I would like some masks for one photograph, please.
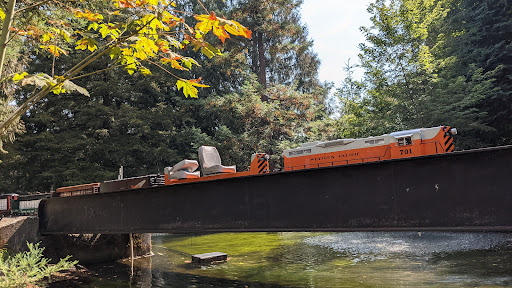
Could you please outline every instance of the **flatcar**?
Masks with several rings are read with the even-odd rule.
[[[52,197],[65,197],[83,195],[90,194],[99,193],[100,183],[92,183],[88,184],[84,184],[72,186],[62,187],[57,189],[52,195]]]
[[[284,150],[283,154],[285,171],[289,171],[376,161],[413,157],[452,152],[454,149],[453,136],[457,134],[457,130],[448,126],[431,127],[395,132],[379,136],[355,139],[340,139],[331,141],[306,143],[297,148]],[[251,158],[250,171],[236,172],[236,166],[222,166],[220,155],[215,147],[207,146],[201,146],[198,153],[199,163],[195,160],[184,160],[171,167],[166,167],[163,175],[150,175],[111,181],[58,188],[54,196],[59,197],[65,197],[96,193],[106,193],[162,185],[171,185],[194,182],[207,181],[269,173],[268,155],[264,153],[254,153]],[[201,166],[201,172],[196,170]]]
[[[379,136],[373,137],[354,139],[340,139],[331,141],[306,143],[297,148],[285,150],[283,154],[285,171],[297,170],[350,164],[412,157],[452,152],[454,149],[453,136],[457,134],[457,130],[448,126],[441,126],[437,127],[416,129],[396,132]]]

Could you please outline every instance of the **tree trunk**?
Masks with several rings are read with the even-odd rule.
[[[16,0],[9,0],[6,8],[4,21],[2,29],[2,33],[0,37],[0,79],[2,76],[3,68],[4,64],[5,56],[7,45],[7,43],[9,39],[9,34],[11,26],[14,16],[14,10],[16,2]]]
[[[263,34],[262,32],[258,32],[257,38],[258,42],[258,57],[259,67],[258,78],[260,83],[263,87],[265,89],[267,88],[266,73],[265,53],[265,49],[263,41]],[[261,100],[264,101],[268,101],[268,97],[265,95],[261,95]]]

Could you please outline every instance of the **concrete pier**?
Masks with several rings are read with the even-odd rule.
[[[39,220],[37,216],[22,216],[18,217],[6,217],[0,220],[0,248],[5,248],[14,253],[27,250],[26,242],[36,243],[41,241],[41,246],[45,248],[44,255],[49,258],[56,260],[71,255],[82,264],[107,262],[130,257],[130,247],[129,234],[73,234],[41,236],[39,233]],[[151,244],[151,234],[133,234],[134,250],[135,257],[139,257],[152,255]]]

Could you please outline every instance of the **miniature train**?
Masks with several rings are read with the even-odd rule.
[[[37,214],[38,210],[39,202],[43,199],[48,198],[52,195],[49,193],[45,193],[30,195],[20,195],[12,193],[8,194],[0,195],[0,219],[5,216],[24,215],[33,215]]]
[[[453,136],[457,134],[457,130],[448,126],[429,127],[396,132],[379,136],[355,139],[340,139],[331,141],[306,143],[297,148],[284,150],[283,154],[284,166],[284,171],[289,171],[378,161],[454,152]],[[196,171],[199,167],[199,163],[195,160],[184,160],[171,167],[164,168],[164,175],[152,175],[73,186],[58,188],[52,197],[65,197],[97,193],[105,193],[163,185],[173,185],[178,184],[238,177],[269,173],[268,155],[264,153],[256,153],[252,155],[250,169],[244,172],[236,172],[236,166],[222,166],[220,156],[215,147],[207,146],[200,146],[198,156],[202,171]]]
[[[379,161],[383,160],[404,158],[445,153],[454,151],[453,136],[457,134],[457,130],[448,126],[441,126],[430,128],[424,128],[402,131],[392,133],[374,137],[355,139],[341,139],[324,142],[316,142],[306,143],[299,147],[294,149],[284,150],[283,154],[285,171],[343,165],[358,163]]]

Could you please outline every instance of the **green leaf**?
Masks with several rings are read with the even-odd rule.
[[[112,48],[110,52],[110,56],[111,60],[118,59],[120,57],[121,53],[121,49],[117,46],[116,46]]]
[[[25,75],[21,82],[20,81],[21,86],[30,85],[38,86],[39,87],[43,87],[47,85],[52,85],[56,83],[54,78],[44,73],[35,74]],[[75,84],[69,80],[65,80],[62,85],[53,89],[52,92],[57,93],[55,92],[62,93],[67,93],[76,92],[89,97],[90,95],[88,91],[84,88]],[[20,76],[22,75],[27,73],[22,73]]]

